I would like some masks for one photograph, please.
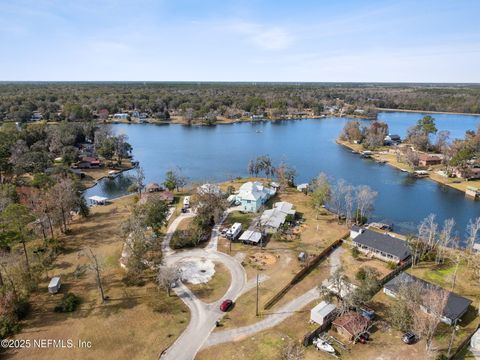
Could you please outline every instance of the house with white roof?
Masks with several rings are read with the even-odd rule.
[[[242,211],[249,212],[257,212],[266,201],[272,196],[276,193],[276,190],[265,186],[261,183],[256,181],[254,182],[247,182],[243,184],[240,188],[236,198],[242,209]]]

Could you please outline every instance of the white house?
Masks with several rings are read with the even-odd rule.
[[[236,198],[237,202],[240,203],[242,210],[246,212],[257,212],[264,203],[272,196],[276,193],[276,190],[265,186],[259,182],[255,181],[256,182],[248,182],[243,184],[240,188]]]

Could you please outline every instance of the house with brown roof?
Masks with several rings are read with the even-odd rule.
[[[369,324],[369,320],[357,313],[353,312],[349,312],[339,317],[332,322],[332,327],[343,337],[351,341],[355,340],[356,337],[367,330]]]
[[[480,168],[472,167],[468,167],[464,168],[456,168],[453,172],[456,177],[468,180],[480,179]]]
[[[75,164],[75,167],[81,169],[98,168],[101,166],[101,162],[98,158],[94,157],[84,156],[85,157],[81,157],[80,161]]]
[[[438,155],[423,153],[418,153],[418,155],[419,165],[424,167],[441,164],[442,160],[442,156]]]

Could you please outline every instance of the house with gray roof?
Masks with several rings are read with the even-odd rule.
[[[411,284],[419,284],[426,291],[430,290],[437,291],[443,290],[443,291],[447,292],[447,300],[443,311],[442,322],[443,322],[449,325],[455,324],[467,311],[472,301],[457,294],[446,290],[438,286],[404,272],[403,272],[385,284],[383,290],[385,294],[395,298],[397,295],[401,286]],[[428,312],[428,308],[425,307],[424,310]]]
[[[273,209],[265,210],[262,214],[260,218],[260,224],[265,232],[272,233],[276,232],[287,220],[287,216],[294,217],[296,212],[293,208],[293,204],[286,202],[278,202],[274,204]]]
[[[359,234],[352,239],[353,245],[360,251],[367,255],[373,256],[383,261],[399,263],[408,259],[411,255],[408,245],[405,241],[385,233],[381,233],[367,229],[359,229]]]

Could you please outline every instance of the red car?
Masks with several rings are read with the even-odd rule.
[[[222,302],[220,306],[220,310],[223,312],[226,312],[230,310],[233,305],[233,301],[228,299]]]

